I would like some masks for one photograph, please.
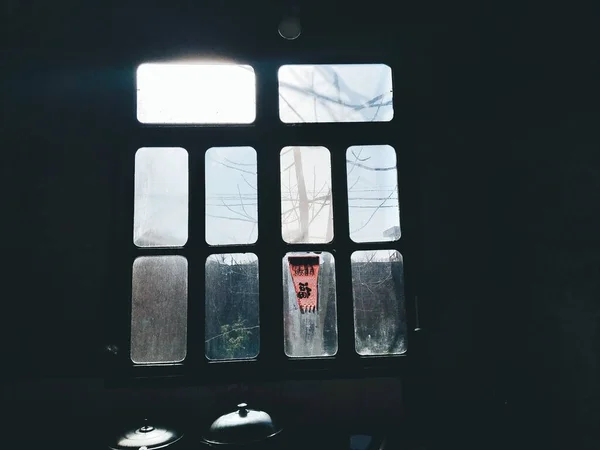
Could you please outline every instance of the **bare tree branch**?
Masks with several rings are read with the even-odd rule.
[[[255,221],[248,236],[247,240],[250,241],[251,238],[257,225],[257,221]]]
[[[325,202],[321,203],[321,206],[318,211],[314,214],[310,221],[308,225],[310,225],[315,219],[323,209],[326,205],[330,204],[330,201],[323,201]],[[331,193],[331,189],[326,197],[330,198]]]
[[[288,147],[287,149],[281,152],[280,156],[284,156],[289,153],[293,150],[293,147]]]
[[[343,78],[339,76],[338,72],[331,66],[324,65],[322,66],[317,66],[321,71],[323,73],[328,73],[332,77],[332,81],[337,90],[338,96],[338,100],[340,100],[340,94],[341,90],[349,96],[353,96],[361,101],[367,101],[367,97],[363,94],[361,94],[350,88]]]
[[[248,174],[257,175],[257,173],[255,172],[250,171],[237,167],[229,165],[217,160],[215,160],[215,162],[224,166],[231,169],[246,173]]]
[[[369,209],[377,209],[392,208],[396,208],[399,206],[395,205],[378,205],[374,206],[364,205],[350,205],[350,208]]]
[[[287,168],[281,169],[281,172],[282,174],[287,171],[294,166],[295,163],[293,162],[286,167]]]
[[[346,161],[351,164],[355,166],[357,166],[367,170],[374,171],[383,171],[396,170],[396,165],[388,167],[379,168],[375,167],[370,167],[362,164],[356,161],[352,161],[347,159]]]
[[[392,198],[388,197],[349,197],[349,200],[353,201],[358,200],[364,200],[375,201],[387,199],[394,200],[398,200],[398,198],[396,197]],[[395,194],[395,189],[393,189],[393,190]]]
[[[244,176],[245,175],[241,175],[242,178],[247,185],[251,188],[256,191],[257,189],[257,187],[251,185],[248,181]]]
[[[229,159],[225,157],[222,158],[229,163],[234,165],[245,166],[256,166],[256,163],[243,163],[232,161]]]
[[[297,115],[301,122],[305,122],[304,118],[300,115],[287,99],[282,95],[280,94],[279,96],[288,106],[293,113]]]
[[[247,205],[245,206],[257,205],[256,201],[251,203],[228,203],[227,205],[219,204],[207,203],[207,206],[216,207],[225,207],[229,206],[231,207],[238,206],[242,206]]]
[[[252,217],[246,214],[240,213],[242,212],[237,211],[230,207],[222,200],[222,204],[230,211],[235,214],[237,214],[248,219],[253,220],[254,220]]]
[[[359,151],[358,154],[359,155],[355,155],[353,151],[353,156],[355,156],[355,162],[359,160],[359,158],[362,153],[364,149],[364,146],[361,146]],[[349,171],[348,172],[348,176],[352,173],[357,166],[353,164]]]
[[[365,146],[361,146],[361,149],[358,155],[357,156],[354,150],[351,151],[351,152],[355,158],[355,161],[359,161],[363,162],[368,160],[371,159],[371,156],[364,158],[361,159],[360,156],[360,152],[361,154]]]
[[[388,106],[393,104],[392,100],[378,104],[375,103],[383,98],[384,93],[374,97],[362,104],[350,104],[310,90],[310,89],[299,87],[295,85],[280,81],[280,86],[291,90],[295,92],[315,97],[320,100],[340,105],[351,109],[357,111],[370,108],[375,108],[383,106]],[[299,113],[297,113],[285,98],[281,95],[280,95],[296,115],[302,120],[303,120]]]
[[[389,196],[375,209],[366,222],[362,226],[355,230],[351,231],[351,233],[355,233],[362,230],[363,229],[368,225],[375,215],[380,208],[384,205],[386,201],[388,201],[391,196],[396,192],[397,186],[393,189]]]
[[[321,204],[320,201],[323,200],[327,200],[329,197],[329,195],[323,195],[325,196],[316,197],[312,199],[308,200],[308,203],[316,203]],[[293,210],[297,210],[298,206],[293,206],[293,207],[287,210],[282,212],[282,216],[284,214],[287,214],[293,211]],[[290,201],[292,200],[287,200]]]
[[[314,119],[317,123],[318,121],[317,103],[317,99],[316,96],[314,97],[313,98],[313,103]],[[311,87],[314,92],[315,90],[314,82],[315,76],[315,71],[313,70],[312,72]]]
[[[358,176],[355,182],[348,188],[348,192],[350,192],[359,181],[360,180],[360,176]],[[354,165],[353,168],[355,167]]]
[[[209,217],[225,219],[230,220],[243,221],[245,222],[256,223],[256,220],[244,218],[232,217],[223,216],[210,214],[207,213],[206,216]]]
[[[236,184],[241,204],[242,209],[244,213],[247,217],[250,217],[245,208],[242,197],[241,192],[239,186],[239,184]]]

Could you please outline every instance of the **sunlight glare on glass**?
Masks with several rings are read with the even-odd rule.
[[[154,124],[248,124],[254,121],[256,113],[256,86],[254,70],[250,65],[204,63],[144,63],[137,68],[137,118],[141,123]]]

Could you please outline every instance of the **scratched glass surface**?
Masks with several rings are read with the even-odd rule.
[[[375,251],[356,251],[351,256],[351,263],[355,332],[355,348],[358,353],[365,356],[376,355],[403,354],[406,350],[406,343],[407,327],[406,320],[402,254],[395,250],[379,250]]]
[[[254,70],[249,65],[226,64],[144,63],[137,68],[137,118],[141,123],[152,124],[248,124],[254,121],[256,113],[256,86]]]
[[[287,253],[283,260],[283,268],[284,336],[284,349],[287,356],[297,358],[334,356],[337,352],[338,346],[337,314],[335,273],[335,263],[333,255],[327,252],[314,253],[308,252]],[[313,312],[301,312],[289,265],[288,256],[319,256],[318,292],[309,292],[310,295],[317,295],[317,309]]]
[[[279,109],[280,119],[285,123],[322,123],[345,122],[384,122],[391,121],[394,115],[393,104],[393,85],[391,68],[383,64],[337,64],[333,65],[284,65],[278,71],[279,87]]]
[[[138,149],[135,156],[134,207],[134,215],[133,238],[134,244],[140,247],[181,247],[187,242],[188,236],[188,153],[184,148],[177,148],[147,147]]]
[[[349,222],[350,234],[351,239],[356,242],[369,242],[394,241],[400,239],[400,219],[398,189],[398,181],[396,163],[396,154],[393,148],[387,145],[350,146],[346,151],[348,190]]]
[[[135,259],[133,266],[132,285],[131,348],[130,357],[135,364],[174,363],[183,361],[186,355],[187,335],[187,301],[188,269],[187,260],[181,256],[146,256]]]
[[[331,166],[330,153],[325,147],[295,146],[283,148],[280,154],[281,208],[282,236],[284,241],[290,243],[321,243],[332,242],[334,234],[333,223]]]
[[[206,152],[205,159],[206,242],[211,245],[224,245],[247,244],[255,243],[258,237],[258,225],[257,172],[256,151],[251,147],[213,147]]]
[[[259,292],[258,257],[252,253],[234,253],[232,254],[213,254],[206,259],[205,269],[205,353],[207,358],[211,360],[227,360],[250,359],[255,358],[259,353]]]

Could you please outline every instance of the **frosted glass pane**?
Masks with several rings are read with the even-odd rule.
[[[256,151],[251,147],[213,147],[208,150],[205,157],[206,215],[206,242],[211,245],[249,244],[255,243],[258,237],[258,215]]]
[[[132,288],[131,355],[132,362],[140,364],[151,363],[172,363],[182,361],[186,355],[187,323],[187,280],[188,276],[187,261],[183,256],[148,256],[136,258],[133,265]]]
[[[376,251],[357,251],[352,254],[351,261],[355,330],[355,341],[356,351],[362,355],[375,355],[400,354],[406,352],[406,339],[407,327],[406,322],[403,271],[403,263],[401,254],[395,250],[380,250]]]
[[[400,220],[396,158],[395,150],[390,145],[370,145],[368,146],[353,146],[348,148],[346,156],[347,166],[349,217],[350,238],[356,242],[394,241],[400,239]]]
[[[184,245],[188,238],[188,156],[187,151],[181,148],[155,148],[140,148],[135,155],[134,231],[134,244],[140,247],[179,247]]]
[[[333,222],[330,151],[324,147],[285,147],[280,155],[281,197],[281,208],[282,236],[285,242],[292,243],[325,243],[333,240]]]
[[[284,123],[380,122],[391,121],[394,115],[393,104],[392,72],[389,66],[382,64],[349,65],[284,65],[279,70],[279,108],[280,118]]]
[[[254,122],[256,111],[256,85],[253,67],[246,65],[222,64],[147,63],[139,66],[137,72],[137,117],[141,123],[170,124],[247,124]]]
[[[335,270],[335,264],[333,255],[327,252],[319,253],[288,253],[283,259],[283,285],[285,352],[288,357],[315,357],[332,356],[337,353],[338,345]],[[302,269],[303,258],[309,257],[318,265],[317,282],[310,286],[301,286],[303,279],[297,279],[295,284],[293,277],[294,270]],[[302,299],[312,297],[316,301],[317,307],[313,310],[306,311],[302,309]],[[290,267],[290,258],[293,263]]]
[[[258,257],[251,253],[237,253],[235,254],[214,254],[207,258],[205,268],[206,291],[205,300],[206,309],[205,322],[205,351],[207,359],[216,360],[249,359],[257,357],[259,350],[259,310]]]

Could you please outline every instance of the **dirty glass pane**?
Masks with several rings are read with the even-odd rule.
[[[135,154],[134,235],[134,244],[140,247],[179,247],[184,245],[188,238],[188,152],[182,148],[140,148]]]
[[[336,354],[338,346],[335,273],[335,264],[333,255],[327,252],[312,253],[307,251],[300,253],[287,253],[283,260],[284,342],[285,354],[290,357],[317,357],[332,356]],[[302,300],[316,300],[316,308],[306,309]],[[303,275],[307,274],[309,269],[314,281],[308,281]]]
[[[256,109],[256,85],[253,67],[246,65],[222,64],[147,63],[139,66],[137,70],[137,118],[141,123],[156,124],[247,124],[254,122]]]
[[[259,308],[258,259],[256,255],[251,253],[237,253],[235,254],[217,254],[211,255],[207,258],[205,268],[206,291],[205,302],[206,307],[205,322],[205,354],[208,359],[215,360],[250,359],[256,357],[259,352]]]
[[[346,154],[347,168],[350,236],[353,241],[360,242],[394,241],[400,239],[400,221],[396,156],[394,149],[388,145],[370,145],[366,146],[355,146],[349,147]]]
[[[130,355],[133,362],[138,364],[159,363],[173,363],[182,361],[186,355],[187,325],[187,281],[188,277],[187,260],[180,256],[147,256],[137,258],[133,265],[132,289],[131,351]]]
[[[256,242],[258,235],[257,216],[257,180],[256,151],[251,147],[213,147],[208,150],[205,157],[206,215],[206,242],[211,245],[251,244]]]
[[[362,355],[373,355],[400,354],[406,352],[406,337],[407,327],[406,322],[403,271],[403,263],[401,254],[395,250],[379,250],[375,251],[359,251],[352,253],[351,263],[355,328],[355,341],[356,351]]]
[[[280,155],[282,236],[284,241],[290,243],[325,243],[333,240],[333,221],[330,153],[325,147],[295,147],[284,147]]]
[[[394,116],[391,67],[383,64],[349,64],[347,65],[284,65],[279,70],[279,108],[280,118],[284,123],[381,122],[391,121]]]

